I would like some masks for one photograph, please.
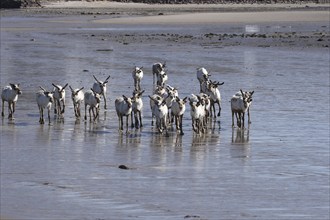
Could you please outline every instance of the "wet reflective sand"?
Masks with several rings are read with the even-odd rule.
[[[255,43],[240,45],[234,42],[223,45],[211,43],[198,38],[208,33],[287,32],[297,31],[308,32],[322,32],[329,28],[328,24],[318,23],[303,25],[298,23],[245,25],[209,25],[196,27],[174,26],[123,26],[96,24],[88,21],[92,16],[81,19],[78,15],[69,22],[51,22],[46,18],[1,17],[1,87],[10,82],[20,83],[23,93],[19,98],[14,120],[10,121],[5,117],[1,121],[1,216],[17,219],[278,219],[329,219],[329,49],[324,47],[278,46],[257,47]],[[198,92],[199,86],[196,77],[196,68],[204,65],[212,74],[212,79],[226,82],[221,88],[222,108],[221,118],[213,122],[205,135],[196,135],[192,131],[188,104],[184,120],[184,137],[171,130],[169,138],[159,134],[152,128],[148,96],[152,91],[151,64],[158,61],[166,61],[168,66],[169,84],[178,88],[181,98]],[[35,93],[40,85],[52,90],[51,83],[68,84],[76,88],[83,86],[87,89],[93,85],[93,73],[101,79],[111,75],[108,87],[108,111],[101,110],[100,120],[96,123],[75,119],[68,89],[66,97],[67,107],[63,121],[52,117],[52,125],[40,125]],[[118,133],[118,123],[114,108],[115,96],[130,95],[133,89],[132,69],[135,65],[144,66],[145,72],[141,87],[146,90],[144,97],[144,127],[140,130],[131,129],[128,135]],[[239,89],[255,91],[251,112],[252,124],[243,130],[231,127],[230,97]],[[119,169],[118,165],[126,165],[129,169]],[[188,35],[195,38],[191,41],[183,37]]]

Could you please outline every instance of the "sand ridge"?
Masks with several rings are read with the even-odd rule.
[[[290,12],[276,11],[274,12],[241,12],[219,13],[196,13],[182,14],[168,15],[154,16],[132,17],[110,18],[95,20],[95,22],[100,23],[123,24],[195,24],[218,23],[225,23],[232,22],[236,23],[240,22],[245,23],[277,22],[310,22],[327,21],[330,15],[329,11],[298,11]]]

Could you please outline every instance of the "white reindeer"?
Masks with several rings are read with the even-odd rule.
[[[128,133],[128,118],[132,111],[132,100],[124,95],[122,97],[118,97],[115,101],[115,105],[117,116],[118,114],[119,126],[119,131],[123,131],[123,117],[126,116],[126,133]]]
[[[153,94],[150,99],[150,107],[152,114],[152,119],[151,124],[153,127],[154,123],[155,113],[154,115],[155,101],[153,100],[156,100],[160,102],[161,102],[165,99],[163,97],[157,94]]]
[[[15,109],[16,103],[18,99],[18,95],[22,94],[22,93],[19,86],[21,85],[19,84],[14,84],[10,83],[9,86],[5,86],[2,91],[1,97],[2,99],[2,117],[4,117],[4,105],[5,101],[8,102],[8,112],[9,116],[8,117],[9,119],[13,119],[13,114],[15,111]]]
[[[200,92],[206,93],[205,92],[205,90],[204,92],[202,86],[203,84],[203,83],[209,80],[209,76],[211,76],[208,72],[204,67],[200,67],[202,68],[197,68],[197,78],[200,84]]]
[[[244,123],[245,113],[248,109],[252,100],[252,99],[248,94],[250,93],[245,93],[241,90],[240,89],[240,93],[241,94],[237,93],[231,98],[231,102],[232,120],[232,127],[234,127],[234,114],[235,114],[237,122],[237,126],[243,128],[244,128]]]
[[[152,65],[153,81],[153,85],[155,85],[155,76],[156,78],[157,80],[158,78],[159,73],[164,72],[165,72],[165,70],[166,62],[162,63],[164,64],[157,62],[159,63],[155,63]]]
[[[165,129],[165,134],[167,137],[169,136],[167,128],[167,121],[168,109],[165,100],[154,99],[152,96],[149,96],[150,100],[154,102],[154,106],[152,110],[153,115],[155,115],[156,119],[156,126],[159,132],[160,133],[162,134]]]
[[[166,81],[167,83],[168,77],[168,76],[166,72],[165,71],[161,71],[157,76],[157,86],[163,86],[164,88]]]
[[[248,123],[251,124],[250,113],[250,109],[252,102],[252,96],[254,92],[255,91],[248,91],[244,93],[246,97],[247,96],[248,96],[250,101],[250,104],[247,111],[248,113]]]
[[[92,121],[91,114],[91,110],[93,114],[93,119],[95,122],[99,115],[99,108],[100,101],[101,99],[100,94],[96,93],[91,87],[91,90],[89,90],[84,93],[84,97],[85,111],[84,119],[87,120],[87,114],[86,116],[87,106],[89,106],[89,113],[90,121]]]
[[[162,86],[156,86],[156,89],[154,90],[154,94],[158,95],[162,98],[164,99],[168,96],[167,89]]]
[[[212,116],[214,113],[214,118],[216,118],[215,108],[215,104],[218,104],[218,112],[217,116],[220,117],[221,109],[221,96],[220,92],[218,88],[219,86],[224,84],[224,82],[221,83],[213,81],[209,80],[211,81],[208,83],[207,91],[206,93],[210,96],[211,104],[211,110],[210,112]],[[212,111],[213,109],[213,113],[212,115]]]
[[[67,84],[63,87],[59,85],[55,85],[53,82],[52,84],[54,87],[53,93],[54,101],[54,113],[58,115],[63,115],[65,111],[65,88],[69,85]],[[62,106],[61,104],[62,102]]]
[[[175,122],[177,131],[180,130],[180,135],[184,135],[182,123],[184,113],[186,108],[185,105],[187,101],[187,97],[183,98],[185,99],[181,99],[178,97],[176,97],[172,104],[171,113],[175,119]]]
[[[205,133],[205,129],[204,120],[206,114],[205,107],[205,103],[203,99],[199,96],[197,94],[197,96],[192,94],[193,98],[189,98],[189,103],[191,108],[190,111],[192,123],[192,127],[195,133],[201,133],[199,132]],[[197,97],[197,102],[195,98],[195,97]]]
[[[141,81],[143,77],[143,67],[135,67],[132,73],[132,76],[134,80],[134,84],[135,90],[136,90],[140,91],[141,89]]]
[[[171,117],[172,114],[170,113],[172,106],[173,101],[178,97],[178,90],[176,88],[172,87],[169,85],[167,85],[166,89],[167,93],[167,97],[165,98],[166,104],[168,108],[168,119],[169,123],[172,123],[174,118]]]
[[[103,83],[103,81],[99,81],[93,74],[93,76],[96,82],[94,82],[93,86],[93,90],[97,93],[103,96],[104,100],[104,109],[107,109],[106,96],[106,90],[107,90],[106,86],[110,77],[110,74]]]
[[[41,91],[40,89],[36,94],[36,99],[40,114],[39,121],[40,124],[44,124],[44,109],[47,108],[48,112],[48,116],[49,124],[51,124],[50,119],[50,112],[52,105],[53,101],[54,103],[53,93],[46,90],[42,87],[40,86]]]
[[[208,124],[211,112],[210,113],[211,109],[211,101],[210,96],[204,93],[201,93],[200,92],[199,97],[204,100],[202,101],[206,104],[204,105],[205,107],[205,112],[204,125],[207,126],[207,124]]]
[[[143,106],[142,95],[143,94],[145,90],[141,91],[134,90],[132,99],[132,105],[131,122],[131,126],[133,129],[135,123],[135,125],[136,130],[137,129],[143,127],[142,118],[142,110]],[[134,115],[135,122],[134,124],[133,119],[133,113]]]
[[[85,88],[83,87],[79,89],[73,89],[70,85],[69,87],[71,91],[71,96],[73,103],[75,116],[78,118],[80,118],[81,115],[80,108],[81,103],[84,101],[84,94],[82,90]]]

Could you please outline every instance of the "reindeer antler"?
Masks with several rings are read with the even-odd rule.
[[[41,90],[43,90],[44,92],[48,91],[45,89],[41,86],[39,86]]]
[[[104,82],[104,83],[108,83],[108,81],[110,77],[110,75],[109,75]]]
[[[94,74],[93,77],[99,84],[100,82],[95,76]]]

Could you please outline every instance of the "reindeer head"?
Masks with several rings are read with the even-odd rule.
[[[101,97],[100,94],[96,93],[93,89],[92,87],[91,90],[93,93],[95,99],[97,103],[97,107],[101,101]]]
[[[96,75],[93,75],[93,77],[97,83],[98,83],[101,90],[101,94],[103,94],[106,89],[106,84],[107,84],[110,77],[110,75],[108,76],[104,82],[99,80],[94,76]]]
[[[70,86],[69,87],[71,91],[72,95],[72,97],[73,97],[77,96],[80,91],[84,89],[84,87],[83,87],[79,89],[75,90]]]
[[[19,87],[21,85],[19,84],[14,84],[10,83],[11,88],[18,94],[22,94],[22,93]]]
[[[124,99],[124,100],[127,104],[129,108],[132,107],[132,99],[128,97],[127,97],[124,95],[122,95]]]
[[[135,89],[133,92],[133,97],[131,99],[135,101],[137,101],[135,100],[141,98],[142,94],[146,91],[144,90],[140,91]]]
[[[65,89],[68,85],[68,83],[63,87],[59,86],[61,85],[56,85],[53,83],[51,84],[54,86],[58,93],[60,99],[63,98],[64,98],[65,94]]]
[[[135,67],[133,71],[134,74],[137,75],[141,75],[139,74],[143,73],[143,69],[142,71],[143,67],[144,66],[140,67]]]

